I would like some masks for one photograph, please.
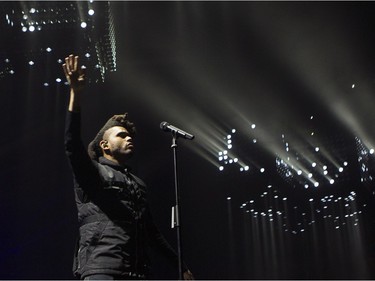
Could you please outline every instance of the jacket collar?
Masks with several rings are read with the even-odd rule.
[[[122,166],[102,156],[100,158],[99,156],[99,161],[97,161],[101,164],[109,166],[116,170],[121,171],[129,172],[131,169],[131,167],[127,166]]]

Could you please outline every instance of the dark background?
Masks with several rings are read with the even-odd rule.
[[[375,2],[110,2],[114,12],[117,50],[117,71],[108,74],[104,83],[88,83],[83,100],[83,140],[88,143],[108,118],[114,114],[126,112],[136,124],[138,133],[136,140],[137,155],[132,161],[135,173],[148,184],[150,201],[155,220],[172,245],[176,244],[175,231],[170,228],[170,209],[174,205],[173,164],[170,135],[159,130],[160,121],[166,121],[196,135],[193,141],[178,139],[179,178],[182,209],[182,232],[184,259],[197,279],[374,279],[374,254],[373,183],[365,185],[361,182],[354,135],[374,144],[374,49]],[[0,279],[72,279],[71,268],[77,225],[71,172],[64,153],[63,138],[65,114],[68,101],[68,86],[61,83],[43,87],[43,76],[52,74],[45,69],[39,71],[21,63],[15,74],[0,77],[1,96],[0,107],[1,132],[0,165]],[[264,260],[264,247],[248,242],[254,237],[247,233],[240,207],[242,203],[261,194],[271,182],[281,193],[302,204],[306,198],[324,196],[328,194],[346,194],[354,189],[357,193],[361,204],[365,204],[359,237],[353,237],[362,247],[350,244],[347,235],[340,242],[330,228],[319,228],[315,237],[319,243],[311,245],[308,233],[286,237],[288,251],[283,255],[276,251],[272,261]],[[276,173],[274,146],[280,133],[295,134],[312,126],[325,138],[338,139],[350,161],[349,177],[335,187],[322,186],[312,191],[292,186]],[[229,167],[220,173],[217,156],[226,136],[233,128],[237,129],[237,148],[241,158],[253,163],[249,173],[240,173],[238,168]],[[175,279],[176,272],[159,253],[153,253],[153,279]],[[252,148],[248,142],[240,137],[253,122],[262,130],[258,147]],[[70,53],[76,53],[68,36],[57,31],[54,39]],[[20,46],[9,46],[7,41],[1,41],[1,48],[8,50]],[[265,174],[252,169],[266,167]],[[309,122],[313,114],[317,123]],[[273,232],[264,230],[264,237]],[[280,264],[285,265],[284,270],[278,270]],[[271,241],[264,238],[263,245]]]

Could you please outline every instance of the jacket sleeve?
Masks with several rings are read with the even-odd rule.
[[[65,152],[69,160],[73,173],[76,184],[85,191],[88,195],[95,196],[100,189],[100,185],[101,179],[97,168],[95,164],[91,159],[88,154],[81,139],[81,114],[78,112],[72,112],[68,111],[66,116],[65,133]]]

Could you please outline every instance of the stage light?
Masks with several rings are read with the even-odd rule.
[[[312,178],[313,174],[312,176],[312,173],[309,173],[308,176],[310,178]]]
[[[32,14],[36,12],[35,8],[31,8],[29,12]]]
[[[306,184],[304,186],[306,190],[309,186],[307,185],[309,184]]]
[[[232,129],[232,133],[235,133],[236,131],[236,129]]]
[[[343,168],[341,167],[340,166],[338,170],[340,171],[338,172],[343,172]]]
[[[342,164],[345,166],[349,165],[348,164],[346,161]]]
[[[53,50],[49,47],[47,47],[46,50],[47,52],[51,52]]]
[[[93,9],[89,9],[88,12],[88,13],[90,16],[94,15],[95,11]]]
[[[48,87],[50,85],[47,83],[42,84],[46,87]]]
[[[328,173],[328,171],[326,170],[322,173],[325,175],[329,174]]]
[[[10,74],[14,74],[16,72],[14,70],[10,70],[9,72]]]
[[[59,83],[62,81],[61,78],[56,78],[56,82]]]
[[[226,147],[229,149],[233,148],[232,147],[232,145],[230,144]]]
[[[314,185],[316,187],[320,186],[319,185],[319,182],[315,182]]]
[[[222,167],[221,165],[219,168],[220,171],[223,171],[224,169],[223,165]]]
[[[260,170],[261,173],[265,172],[265,170],[266,169],[262,168]]]
[[[321,149],[318,147],[316,147],[315,150],[317,152]]]
[[[231,135],[227,135],[227,138],[228,140],[231,139]]]
[[[374,149],[370,149],[369,152],[370,154],[374,154]]]
[[[255,123],[254,125],[253,123],[251,126],[252,129],[255,129],[256,127]]]
[[[335,180],[334,182],[334,179],[330,179],[329,183],[330,181],[330,184],[334,184]]]
[[[231,200],[231,197],[227,197],[227,200]]]
[[[311,197],[311,199],[309,199],[309,202],[313,202],[314,201]]]
[[[355,88],[355,84],[352,84],[352,88]]]
[[[59,64],[63,63],[62,59],[58,59],[57,61]]]
[[[257,139],[253,139],[253,142],[254,144],[257,143]]]
[[[27,27],[23,26],[25,27],[22,27],[22,31],[25,32],[27,31]]]
[[[316,167],[316,163],[314,161],[312,164],[312,167]]]
[[[298,170],[297,173],[298,175],[302,175],[302,170]]]
[[[31,25],[29,27],[29,31],[32,32],[36,31],[35,30],[35,26]]]
[[[86,58],[89,58],[90,56],[89,52],[88,54],[87,52],[85,55]]]
[[[34,61],[30,60],[29,63],[30,66],[34,65]]]
[[[87,27],[87,23],[83,21],[82,23],[81,21],[81,28],[83,28],[83,29]]]
[[[249,166],[245,166],[244,169],[246,171],[250,170],[249,169]]]

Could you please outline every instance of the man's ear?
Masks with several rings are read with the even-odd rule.
[[[104,152],[107,148],[108,150],[108,141],[106,140],[101,140],[99,144],[99,145],[102,149]]]

